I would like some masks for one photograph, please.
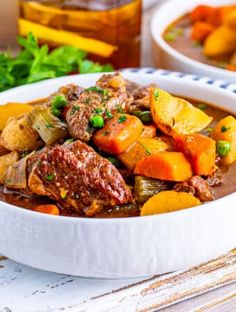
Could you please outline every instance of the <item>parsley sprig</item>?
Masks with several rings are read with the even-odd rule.
[[[50,52],[47,45],[38,46],[37,38],[30,32],[26,38],[20,37],[17,38],[19,44],[22,49],[15,57],[9,52],[0,53],[0,91],[6,90],[13,87],[46,79],[63,76],[67,74],[80,72],[78,73],[108,72],[113,70],[112,66],[108,65],[102,65],[86,59],[86,52],[82,51],[75,47],[69,46],[64,46],[57,48]]]

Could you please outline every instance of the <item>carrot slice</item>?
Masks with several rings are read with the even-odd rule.
[[[43,213],[55,215],[60,215],[59,210],[57,206],[52,204],[46,204],[44,205],[38,205],[34,207],[34,211],[40,212]]]
[[[167,191],[163,191],[152,197],[145,203],[141,209],[141,216],[157,214],[165,213],[174,211],[188,208],[200,205],[201,203],[198,198],[197,198],[190,194],[185,192]]]
[[[195,22],[192,28],[191,38],[194,40],[201,42],[205,42],[203,41],[214,31],[215,27],[212,25],[208,23],[199,21],[197,22]]]
[[[182,152],[191,160],[192,167],[194,174],[199,175],[211,175],[215,170],[216,148],[214,140],[201,134],[193,134],[189,135],[182,135],[175,137],[176,149]]]
[[[178,182],[179,181],[184,181],[192,176],[192,172],[191,165],[186,158],[183,153],[177,152],[162,152],[155,154],[151,155],[142,160],[137,163],[135,168],[134,173],[139,175],[143,175],[147,177],[154,178],[162,180],[174,181]]]
[[[221,15],[220,8],[206,5],[199,5],[191,12],[190,17],[193,22],[200,21],[206,22],[213,25],[218,26],[221,22]]]
[[[143,125],[139,118],[135,116],[126,114],[118,114],[111,119],[107,121],[105,125],[101,130],[97,131],[93,138],[95,144],[99,147],[104,151],[115,154],[119,154],[125,151],[140,135],[143,129]]]

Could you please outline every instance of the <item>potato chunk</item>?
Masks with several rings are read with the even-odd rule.
[[[210,117],[201,110],[195,107],[190,103],[183,99],[175,97],[163,90],[158,88],[153,89],[151,91],[151,101],[150,105],[152,117],[158,128],[162,130],[165,133],[173,136],[177,134],[189,134],[201,131],[203,129],[209,125],[213,118]]]
[[[8,167],[12,165],[18,161],[19,156],[17,152],[12,152],[10,153],[0,157],[0,183],[4,184],[4,181],[7,169],[8,169]]]
[[[236,50],[236,28],[231,26],[227,24],[223,24],[223,25],[219,27],[209,35],[205,42],[204,47],[204,54],[208,57],[217,57],[225,55],[232,53]]]
[[[19,151],[21,152],[26,151],[32,151],[43,145],[43,143],[39,136],[37,132],[35,131],[28,125],[27,120],[27,116],[25,115],[18,118],[11,118],[3,130],[0,137],[0,145],[7,149],[11,151]]]
[[[217,141],[222,140],[229,142],[231,147],[229,152],[226,156],[222,158],[222,163],[226,165],[229,165],[233,163],[236,159],[236,119],[232,116],[228,116],[217,122],[219,123],[215,126],[214,130],[211,135],[213,139]]]
[[[2,131],[7,123],[8,119],[12,117],[17,117],[31,111],[34,108],[31,106],[26,104],[20,103],[8,103],[4,105],[1,105],[0,108],[0,117],[1,115],[0,122],[0,131]]]

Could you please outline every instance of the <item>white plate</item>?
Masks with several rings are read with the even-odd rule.
[[[236,73],[199,62],[188,57],[173,49],[162,37],[164,31],[171,23],[180,17],[189,12],[199,4],[206,4],[216,6],[235,4],[235,0],[196,0],[186,1],[172,0],[164,3],[157,10],[153,17],[151,25],[153,56],[155,65],[174,70],[202,75],[206,75],[218,79],[222,79],[234,83],[236,82]]]
[[[176,212],[152,216],[115,219],[94,219],[63,217],[43,214],[16,207],[2,202],[0,204],[0,253],[16,261],[38,268],[55,272],[87,277],[108,278],[118,278],[144,276],[154,274],[159,274],[189,267],[220,255],[236,246],[236,229],[235,225],[236,213],[235,205],[236,192],[219,200],[205,204],[201,206]],[[218,107],[226,109],[232,113],[236,114],[236,86],[225,84],[219,82],[182,74],[163,71],[154,71],[150,69],[141,69],[143,70],[124,71],[125,78],[144,84],[157,83],[163,88],[170,92],[204,101],[215,103]],[[9,101],[27,101],[46,96],[61,86],[68,83],[76,83],[84,87],[92,85],[98,78],[100,74],[79,75],[50,80],[14,89],[0,94],[0,104]]]

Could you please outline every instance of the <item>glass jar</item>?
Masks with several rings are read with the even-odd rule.
[[[46,43],[53,47],[60,45],[74,45],[88,52],[90,59],[104,63],[111,63],[115,68],[138,67],[140,60],[140,39],[141,17],[142,4],[140,0],[36,0],[32,1],[28,0],[20,0],[20,16],[19,29],[21,35],[25,35],[31,30],[42,43]]]

